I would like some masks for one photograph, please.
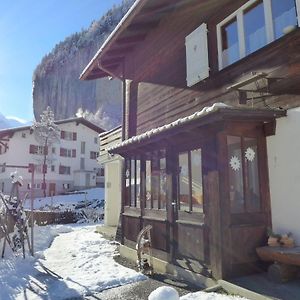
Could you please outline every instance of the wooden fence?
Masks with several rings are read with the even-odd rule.
[[[74,223],[78,221],[81,217],[78,213],[70,211],[60,212],[38,211],[34,211],[33,213],[35,225],[36,224],[39,226],[43,226],[53,224],[63,224]],[[13,220],[10,218],[8,222],[8,228],[9,232],[13,232],[14,226]],[[0,230],[0,240],[4,235],[1,229]],[[26,215],[30,215],[30,211],[25,211]]]

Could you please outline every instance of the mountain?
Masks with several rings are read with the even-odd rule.
[[[30,125],[30,122],[26,122],[20,121],[16,118],[12,117],[6,117],[2,114],[0,112],[0,129],[3,129],[17,127],[23,126]]]
[[[56,119],[62,119],[72,117],[79,111],[89,111],[93,116],[92,121],[96,119],[97,124],[105,129],[111,129],[121,123],[122,95],[121,81],[115,79],[110,82],[107,78],[90,81],[83,81],[79,80],[79,76],[83,70],[108,36],[131,6],[134,0],[123,0],[122,4],[111,9],[97,21],[92,22],[89,28],[73,34],[55,46],[53,50],[45,56],[35,70],[33,76],[33,104],[34,116],[38,120],[43,110],[49,105],[54,113]]]

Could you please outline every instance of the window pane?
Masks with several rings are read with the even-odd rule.
[[[159,182],[160,175],[159,164],[158,151],[156,151],[153,153],[152,164],[152,174],[151,178],[152,188],[151,186],[152,192],[152,196],[153,208],[158,209],[158,205],[160,186],[160,180]]]
[[[189,191],[189,181],[188,160],[188,152],[184,152],[179,154],[179,209],[185,211],[189,211],[189,196],[190,198]]]
[[[247,55],[261,48],[266,45],[266,30],[265,26],[264,7],[262,1],[253,7],[248,10],[244,15],[244,22],[246,54]]]
[[[254,138],[244,138],[244,156],[246,172],[247,196],[246,194],[247,202],[247,211],[260,211],[260,200],[259,179],[258,170],[257,147],[257,140]]]
[[[166,159],[167,158],[164,157],[160,158],[160,207],[161,209],[165,209],[166,207]]]
[[[125,182],[126,197],[126,201],[125,205],[128,206],[130,203],[130,160],[128,159],[127,158],[126,162],[125,179],[126,177]]]
[[[297,17],[296,13],[295,0],[272,0],[272,7],[273,23],[274,29],[275,39],[279,38],[290,31],[291,30],[297,25]]]
[[[146,160],[146,208],[151,208],[151,160]]]
[[[133,158],[131,161],[131,180],[130,178],[131,185],[130,183],[131,189],[131,195],[130,206],[135,206],[135,161]]]
[[[141,176],[140,175],[140,170],[141,172],[140,165],[141,165],[140,160],[136,160],[136,207],[140,208],[140,192],[141,188],[140,181]]]
[[[235,18],[234,20],[227,24],[223,26],[222,26],[221,30],[222,40],[222,61],[223,67],[227,66],[235,62],[240,58],[239,47],[238,36],[237,21]]]
[[[242,166],[241,143],[241,137],[227,136],[228,153],[229,171],[230,202],[231,208],[231,212],[235,213],[239,213],[244,211],[244,197],[243,174]]]
[[[202,160],[201,149],[197,149],[192,151],[191,152],[191,165],[192,171],[191,169],[192,175],[192,210],[198,212],[203,212],[203,195],[202,174]]]

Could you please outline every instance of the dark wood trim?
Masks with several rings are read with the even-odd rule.
[[[264,123],[263,127],[264,133],[266,137],[270,136],[275,135],[276,131],[276,119],[274,119],[274,120],[267,123]]]
[[[167,218],[161,219],[163,218],[154,217],[146,216],[141,217],[145,220],[149,220],[157,222],[161,222],[165,223],[167,222]]]

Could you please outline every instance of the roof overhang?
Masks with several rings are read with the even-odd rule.
[[[130,138],[108,149],[108,152],[115,154],[120,154],[128,152],[138,152],[140,148],[146,147],[148,145],[167,139],[174,139],[178,134],[203,128],[208,125],[212,127],[222,121],[230,120],[231,121],[254,122],[268,123],[273,121],[277,118],[286,116],[286,110],[274,109],[263,109],[241,108],[231,107],[221,103],[216,103],[210,107],[206,107],[201,110],[189,116],[177,120],[168,124],[148,131],[144,133]]]
[[[156,27],[162,18],[164,16],[180,5],[185,4],[194,0],[142,0],[136,0],[132,6],[106,40],[96,54],[85,68],[80,76],[80,79],[85,80],[90,80],[109,76],[114,77],[121,78],[122,74],[122,66],[125,55],[133,50],[133,48],[143,41],[150,30]]]

